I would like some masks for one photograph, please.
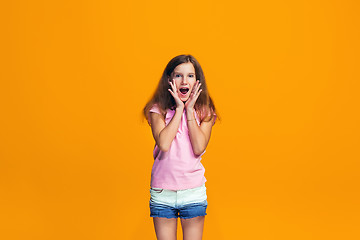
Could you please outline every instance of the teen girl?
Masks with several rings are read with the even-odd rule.
[[[204,75],[201,67],[197,60],[191,55],[178,55],[167,64],[154,95],[144,108],[144,114],[150,125],[156,144],[153,152],[154,160],[151,177],[150,200],[150,215],[153,219],[157,240],[175,240],[177,233],[177,217],[181,219],[184,240],[193,240],[202,239],[203,228],[207,205],[207,199],[204,174],[205,170],[201,162],[201,157],[204,153],[210,138],[212,127],[215,122],[216,117],[214,104],[208,93]]]

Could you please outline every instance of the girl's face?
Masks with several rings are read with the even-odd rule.
[[[175,68],[170,77],[170,80],[173,79],[176,86],[178,97],[184,102],[186,102],[190,96],[193,87],[196,82],[195,70],[193,64],[190,62],[186,62],[188,63],[184,63],[180,64]]]

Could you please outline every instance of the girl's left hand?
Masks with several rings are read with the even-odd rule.
[[[195,105],[197,99],[202,91],[202,89],[200,89],[201,84],[198,79],[193,87],[192,92],[191,92],[188,100],[186,101],[185,106],[186,110],[191,109],[193,109]]]

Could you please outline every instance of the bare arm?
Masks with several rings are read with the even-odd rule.
[[[194,112],[194,110],[192,109],[187,109],[186,113],[188,121],[187,121],[189,132],[189,134],[193,150],[196,155],[198,155],[202,154],[205,150],[207,146],[210,139],[212,127],[213,125],[213,121],[202,121],[202,122],[199,127],[195,119]]]
[[[169,84],[172,89],[167,89],[173,97],[176,103],[176,108],[175,113],[173,117],[170,121],[168,125],[166,126],[165,120],[163,116],[157,113],[151,113],[150,116],[152,132],[157,145],[161,151],[168,151],[170,147],[172,142],[175,137],[179,127],[184,109],[185,106],[178,96],[176,85],[173,79],[171,82],[169,79]]]
[[[170,121],[168,125],[166,126],[164,117],[161,115],[157,113],[150,113],[150,116],[152,133],[157,145],[160,149],[162,151],[168,151],[172,142],[175,137],[179,127],[184,107],[179,107],[178,109],[177,107],[173,117]]]

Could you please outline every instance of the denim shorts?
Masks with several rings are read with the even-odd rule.
[[[150,217],[177,218],[187,219],[206,215],[207,201],[206,188],[204,183],[202,186],[195,188],[175,191],[158,188],[150,188]]]

